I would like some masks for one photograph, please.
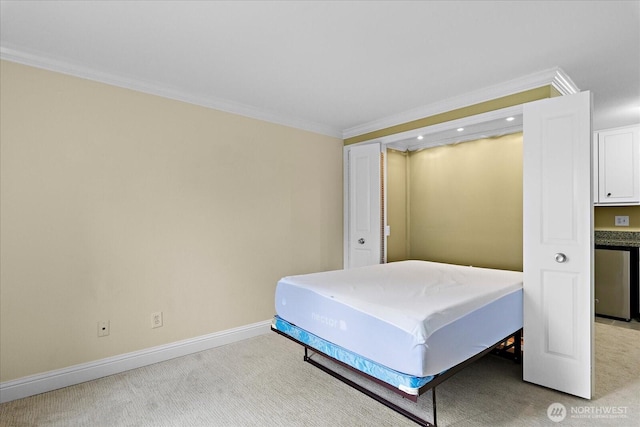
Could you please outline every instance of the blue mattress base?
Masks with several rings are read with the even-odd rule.
[[[272,322],[272,328],[277,331],[294,339],[311,348],[316,350],[340,362],[394,387],[407,394],[416,396],[419,395],[420,389],[435,378],[437,376],[417,377],[405,374],[388,368],[310,333],[290,323],[276,315]]]

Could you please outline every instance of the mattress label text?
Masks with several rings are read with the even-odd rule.
[[[320,323],[333,328],[338,328],[341,330],[346,330],[347,326],[345,321],[341,320],[334,319],[327,316],[318,314],[314,312],[312,312],[311,316],[313,320]]]

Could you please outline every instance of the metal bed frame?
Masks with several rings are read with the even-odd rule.
[[[434,376],[432,380],[420,388],[417,395],[409,394],[389,384],[338,360],[272,327],[273,331],[303,346],[305,351],[303,360],[353,388],[372,398],[380,403],[420,425],[426,427],[437,427],[436,386],[440,384],[477,360],[490,353],[511,359],[516,363],[520,363],[522,349],[521,345],[522,337],[522,328],[477,354],[442,373]],[[371,390],[359,384],[312,358],[316,354],[330,360],[339,365],[416,403],[419,397],[430,389],[432,393],[432,401],[433,423],[432,423],[409,411]]]

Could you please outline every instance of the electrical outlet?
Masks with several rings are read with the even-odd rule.
[[[162,327],[163,325],[163,313],[161,312],[156,312],[151,314],[151,327],[154,328]]]
[[[97,324],[97,336],[100,337],[104,337],[109,335],[110,333],[110,321],[98,321]]]
[[[629,226],[629,216],[615,216],[615,226]]]

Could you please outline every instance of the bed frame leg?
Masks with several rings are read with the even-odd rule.
[[[433,426],[436,427],[437,427],[437,420],[436,401],[436,389],[435,385],[432,389],[432,399],[433,419]]]
[[[514,338],[514,361],[517,363],[521,363],[522,351],[521,345],[522,339],[522,329],[521,329],[515,333]]]

